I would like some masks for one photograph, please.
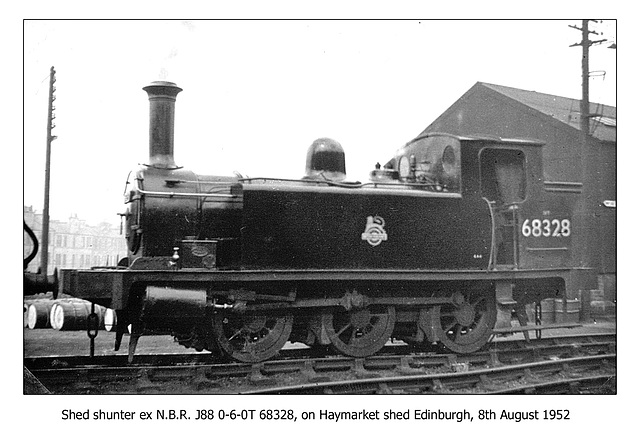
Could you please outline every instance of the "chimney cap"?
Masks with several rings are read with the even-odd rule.
[[[153,92],[160,94],[167,94],[174,97],[184,89],[178,87],[175,83],[166,81],[153,81],[142,89],[148,93]]]
[[[168,86],[177,87],[177,85],[175,83],[166,81],[153,81],[146,87],[155,86]]]

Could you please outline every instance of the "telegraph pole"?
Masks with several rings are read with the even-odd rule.
[[[583,20],[581,29],[582,33],[582,38],[581,42],[582,50],[582,97],[580,107],[580,114],[581,128],[583,135],[585,138],[585,147],[588,140],[590,125],[589,119],[590,115],[589,104],[589,51],[590,43],[589,39],[588,20]]]
[[[54,66],[50,70],[49,94],[48,107],[47,134],[46,161],[45,170],[44,204],[42,224],[42,231],[41,270],[41,274],[48,275],[49,222],[49,202],[50,180],[50,168],[51,142],[57,138],[52,135],[52,130],[55,126],[54,121],[56,115],[52,112],[56,109],[53,104],[56,98],[54,94],[56,90],[54,83],[56,83]]]
[[[582,46],[582,96],[580,108],[581,114],[581,129],[584,135],[588,137],[590,129],[589,117],[591,116],[589,108],[589,50],[590,46],[608,41],[605,39],[594,41],[589,40],[589,34],[599,34],[594,31],[589,31],[588,26],[590,20],[582,20],[582,27],[580,28],[576,26],[568,26],[581,31],[582,35],[581,42],[572,45],[569,47]]]
[[[597,160],[598,154],[594,154],[595,149],[590,139],[590,117],[591,119],[589,96],[589,47],[607,40],[601,40],[593,41],[589,40],[589,34],[599,34],[588,29],[589,20],[582,20],[582,27],[568,26],[582,32],[581,42],[573,44],[569,47],[582,46],[582,96],[580,104],[580,122],[582,138],[581,170],[583,189],[582,203],[585,234],[588,238],[584,242],[584,251],[581,258],[582,265],[594,269],[597,260],[596,253],[600,243],[600,232],[595,213],[598,205],[597,192]]]

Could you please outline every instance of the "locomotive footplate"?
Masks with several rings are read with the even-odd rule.
[[[238,289],[243,285],[250,285],[275,283],[292,284],[299,282],[398,282],[475,281],[513,281],[546,278],[560,278],[567,279],[572,275],[568,269],[540,269],[497,271],[461,270],[354,270],[213,270],[136,270],[115,268],[86,270],[60,269],[59,292],[90,301],[115,309],[121,309],[127,305],[129,294],[134,284],[158,284],[178,286],[188,284],[198,288],[215,285],[231,285]],[[585,273],[590,270],[584,269]]]
[[[510,326],[495,330],[496,314],[510,315],[533,299],[525,288],[542,289],[546,292],[534,301],[563,292],[563,286],[573,274],[567,269],[491,270],[366,270],[344,269],[276,270],[251,270],[181,269],[170,264],[172,258],[154,258],[149,267],[167,266],[166,269],[123,269],[61,270],[60,292],[118,310],[124,310],[125,320],[132,324],[128,356],[132,359],[139,336],[158,327],[170,328],[182,345],[199,349],[221,349],[226,355],[239,361],[256,362],[275,355],[292,334],[299,340],[304,336],[294,324],[294,315],[312,310],[319,319],[321,332],[315,332],[318,344],[330,342],[333,348],[349,356],[371,356],[379,347],[377,343],[380,338],[389,339],[397,323],[402,339],[432,343],[439,342],[452,351],[464,353],[477,350],[496,334],[523,332],[551,328],[543,326],[530,326],[520,320],[520,328]],[[406,329],[411,322],[417,326]],[[540,282],[545,277],[549,283]]]

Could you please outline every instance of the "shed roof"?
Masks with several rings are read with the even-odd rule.
[[[568,98],[493,84],[478,82],[474,87],[482,86],[499,93],[518,102],[553,118],[580,131],[580,100]],[[615,142],[617,132],[616,121],[617,111],[616,107],[590,102],[591,135],[600,140]]]

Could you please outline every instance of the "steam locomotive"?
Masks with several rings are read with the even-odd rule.
[[[366,183],[347,181],[344,150],[337,141],[323,137],[313,142],[308,151],[305,176],[299,180],[200,175],[176,165],[173,156],[174,115],[176,98],[181,89],[171,82],[157,81],[145,87],[150,103],[149,161],[130,173],[126,181],[124,218],[129,255],[114,268],[60,269],[58,291],[117,310],[116,350],[131,324],[129,354],[132,359],[141,334],[167,330],[185,347],[215,352],[241,362],[262,362],[277,355],[286,342],[301,342],[313,347],[329,346],[342,355],[361,357],[373,355],[393,338],[418,346],[438,345],[457,353],[469,353],[484,347],[496,327],[510,327],[513,311],[526,324],[525,304],[540,302],[543,298],[562,297],[568,285],[586,289],[594,280],[593,271],[578,266],[572,240],[581,227],[573,221],[574,195],[544,190],[541,141],[473,136],[465,137],[436,133],[423,135],[407,143],[383,166],[377,164]]]

